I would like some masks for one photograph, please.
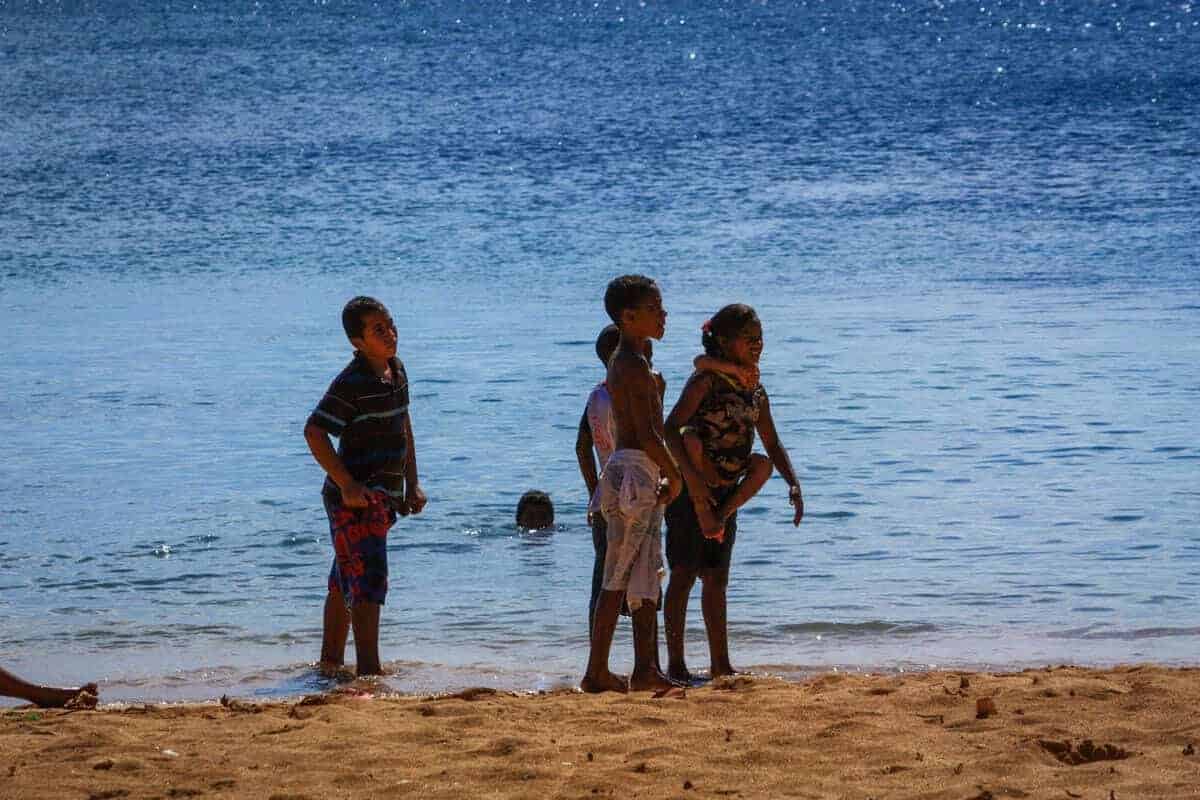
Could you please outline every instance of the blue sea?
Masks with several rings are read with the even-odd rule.
[[[110,701],[294,695],[328,686],[314,671],[330,546],[319,491],[322,475],[301,438],[306,416],[350,355],[338,317],[349,296],[372,293],[392,308],[408,373],[426,513],[400,522],[389,537],[393,589],[383,613],[382,649],[395,691],[429,692],[481,684],[528,691],[576,683],[584,667],[591,542],[573,440],[586,397],[603,372],[592,350],[608,279],[639,271],[659,280],[670,317],[655,356],[673,404],[699,350],[700,324],[726,302],[751,303],[764,321],[763,376],[778,427],[804,484],[808,515],[797,530],[778,476],[742,511],[728,609],[735,665],[791,677],[822,670],[1008,669],[1055,663],[1200,662],[1200,6],[1178,0],[823,2],[36,2],[0,2],[0,664],[23,675],[64,684],[96,679]],[[515,500],[530,487],[550,492],[558,510],[555,530],[524,532],[513,525]],[[697,589],[689,620],[689,663],[707,665]],[[614,644],[615,667],[630,666],[626,628]]]

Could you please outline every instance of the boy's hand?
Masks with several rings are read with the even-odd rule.
[[[352,480],[341,488],[342,501],[345,506],[349,508],[366,508],[369,504],[367,493],[367,489],[361,483]]]
[[[795,510],[793,521],[793,526],[798,527],[803,517],[804,511],[804,504],[802,495],[799,485],[791,487],[789,494],[789,502],[794,506]]]
[[[680,494],[682,490],[682,479],[678,476],[672,476],[660,480],[658,492],[659,503],[662,505],[670,505]]]
[[[404,503],[409,513],[416,514],[420,514],[427,503],[427,498],[418,484],[407,488]]]

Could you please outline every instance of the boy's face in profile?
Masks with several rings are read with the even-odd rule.
[[[370,312],[363,316],[363,331],[361,337],[355,337],[350,340],[356,349],[369,359],[380,360],[386,360],[395,357],[398,337],[396,327],[390,315],[385,312]]]
[[[661,293],[655,286],[637,305],[626,309],[622,313],[622,330],[628,335],[644,338],[661,340],[665,334],[665,326],[667,313],[663,305]]]

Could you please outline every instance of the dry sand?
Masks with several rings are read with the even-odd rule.
[[[264,800],[415,797],[720,798],[1038,798],[1104,800],[1200,797],[1200,713],[1200,670],[1136,666],[1106,671],[1066,667],[1009,674],[927,673],[895,675],[826,674],[799,684],[746,676],[687,692],[685,698],[653,698],[645,694],[592,696],[571,692],[515,696],[482,689],[440,698],[327,695],[289,703],[130,707],[70,712],[21,709],[0,713],[0,798],[252,798]],[[980,718],[976,710],[990,701],[995,713]]]

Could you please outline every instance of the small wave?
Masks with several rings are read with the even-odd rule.
[[[774,626],[774,630],[778,633],[793,635],[807,635],[851,638],[855,637],[906,636],[939,632],[940,628],[932,623],[892,622],[878,620],[858,623],[835,623],[821,622],[787,623]]]

